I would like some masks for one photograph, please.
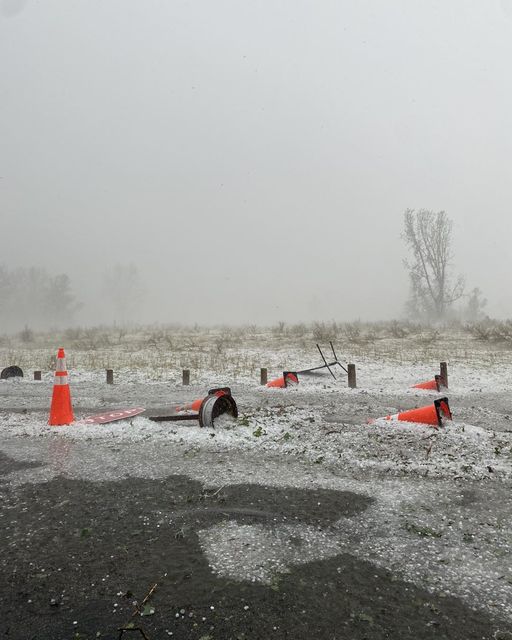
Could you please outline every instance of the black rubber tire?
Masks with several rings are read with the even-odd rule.
[[[23,372],[21,368],[17,366],[13,365],[5,368],[1,371],[0,375],[0,379],[6,379],[14,377],[23,377]]]

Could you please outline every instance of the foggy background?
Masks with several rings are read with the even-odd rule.
[[[0,0],[0,264],[12,269],[34,267],[69,276],[72,291],[83,305],[75,317],[80,325],[122,320],[197,323],[264,323],[322,320],[379,320],[403,316],[409,282],[402,262],[407,252],[401,236],[405,208],[445,210],[453,221],[454,274],[465,274],[468,288],[479,287],[488,301],[486,313],[499,318],[512,316],[510,288],[512,221],[512,0],[388,0],[177,1],[167,0]],[[131,270],[138,280],[135,304],[128,304],[123,318],[115,318],[112,302],[117,274]],[[37,325],[37,318],[25,317],[20,324]]]

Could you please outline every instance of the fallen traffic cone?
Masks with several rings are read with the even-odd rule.
[[[160,416],[150,417],[150,419],[156,421],[194,419],[199,419],[199,427],[205,427],[214,428],[215,419],[224,414],[226,414],[234,418],[238,418],[238,409],[235,401],[231,395],[231,391],[229,387],[210,389],[206,397],[198,399],[191,403],[186,405],[175,407],[176,412],[191,411],[197,412],[198,415],[191,414],[168,416]]]
[[[396,414],[387,416],[380,419],[391,421],[400,421],[424,424],[431,425],[437,428],[443,425],[443,419],[452,420],[452,416],[447,397],[435,400],[433,404],[428,406],[410,410]],[[374,419],[371,423],[375,423]]]
[[[296,372],[283,372],[283,376],[274,380],[268,382],[266,386],[270,388],[285,388],[289,386],[293,386],[299,384],[298,376]]]
[[[49,424],[53,426],[67,425],[71,424],[74,420],[68,377],[68,373],[66,369],[65,358],[65,353],[63,348],[59,348],[58,352],[53,391],[50,411]]]
[[[202,397],[197,399],[191,403],[175,407],[176,412],[189,411],[199,412],[202,404],[205,399],[206,398]],[[231,391],[229,387],[222,387],[224,388],[213,389],[209,390],[207,397],[211,395],[218,397],[226,395],[231,395]]]
[[[427,390],[435,390],[439,392],[444,385],[442,377],[439,375],[435,375],[434,379],[430,381],[416,384],[411,387],[412,388]]]
[[[193,411],[198,412],[202,403],[204,398],[200,398],[190,403],[188,403],[184,405],[174,407],[177,412],[188,411]]]
[[[227,388],[213,389],[208,392],[208,396],[204,398],[199,409],[199,427],[205,427],[214,428],[215,424],[215,419],[220,416],[226,414],[232,418],[238,418],[238,409],[235,400],[231,397],[231,389]]]

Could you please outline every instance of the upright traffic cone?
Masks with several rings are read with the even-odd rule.
[[[49,424],[53,426],[67,425],[71,424],[74,420],[68,377],[68,373],[66,369],[65,356],[64,348],[59,348],[58,352],[53,391],[50,411]]]
[[[283,388],[296,385],[299,383],[298,376],[296,372],[283,372],[283,376],[274,380],[269,381],[266,386],[270,388]]]
[[[437,428],[443,425],[443,419],[452,420],[452,415],[449,407],[448,398],[445,397],[434,401],[432,405],[410,410],[396,414],[386,416],[383,420],[394,421],[400,421],[424,424],[431,425]]]
[[[434,390],[439,392],[442,386],[444,386],[442,377],[439,375],[435,375],[434,379],[430,381],[425,382],[414,385],[410,388],[414,388],[426,390]]]

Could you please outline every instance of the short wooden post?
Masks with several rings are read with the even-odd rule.
[[[34,371],[34,380],[41,381],[41,373],[42,373],[39,369],[38,371]]]
[[[443,384],[447,389],[448,387],[448,372],[447,363],[445,362],[441,362],[440,365],[440,375],[442,379],[443,383]]]
[[[268,380],[268,372],[267,368],[261,368],[260,371],[260,384],[262,385],[266,385]]]
[[[107,369],[106,372],[106,380],[107,384],[114,384],[114,373],[112,369]]]
[[[185,387],[186,386],[190,384],[190,370],[184,369],[182,373],[182,383]]]
[[[349,388],[356,388],[356,368],[355,364],[348,364],[347,369],[348,367],[348,384]]]

